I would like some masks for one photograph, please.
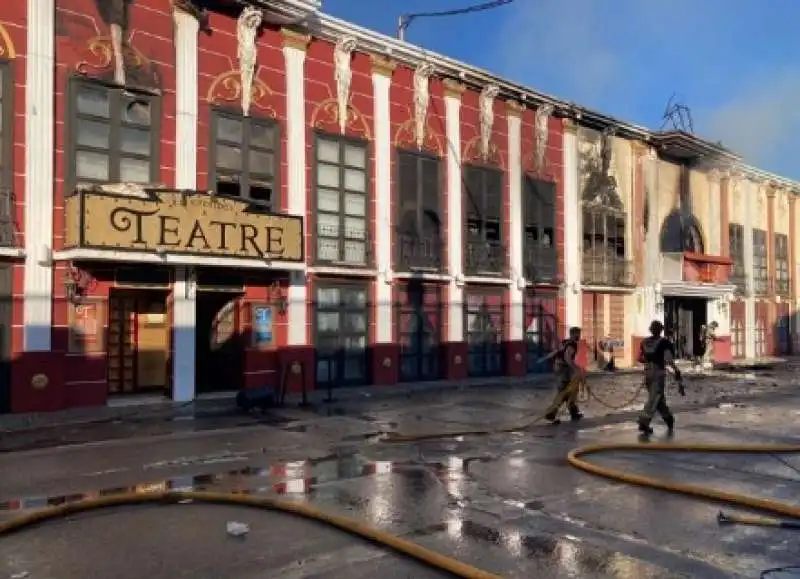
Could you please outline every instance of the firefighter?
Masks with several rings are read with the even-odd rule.
[[[576,363],[576,357],[581,334],[581,329],[577,327],[571,327],[568,332],[569,338],[563,341],[560,347],[555,353],[554,357],[555,361],[554,368],[557,381],[557,393],[550,411],[544,417],[554,424],[559,424],[558,413],[562,405],[566,402],[572,422],[580,420],[583,416],[576,403],[577,393],[577,388],[563,400],[560,400],[567,388],[571,383],[573,379],[584,376],[584,372]]]
[[[651,335],[642,342],[639,353],[638,362],[645,365],[645,383],[648,393],[648,398],[638,420],[639,429],[643,435],[651,435],[653,431],[650,424],[655,413],[658,412],[664,421],[671,435],[674,430],[675,419],[667,404],[665,394],[667,367],[671,367],[678,382],[680,396],[684,396],[685,392],[681,374],[675,363],[675,351],[673,343],[661,335],[664,329],[663,323],[656,320],[651,323],[649,329]]]

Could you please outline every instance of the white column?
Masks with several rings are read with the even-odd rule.
[[[24,322],[24,351],[51,351],[51,341],[53,278],[53,265],[41,257],[51,251],[53,238],[54,128],[55,23],[55,0],[27,0],[27,33],[25,103],[25,187],[24,192],[25,214],[24,224],[25,250],[23,318]]]
[[[198,74],[198,43],[199,23],[195,17],[178,9],[174,9],[176,64],[176,146],[175,187],[181,189],[195,189],[197,170]],[[173,286],[173,398],[177,403],[195,399],[196,383],[196,296],[195,277],[193,271],[185,267],[177,267],[175,282]]]
[[[744,266],[746,278],[745,317],[745,358],[755,358],[755,300],[753,296],[754,285],[753,278],[754,247],[753,242],[753,216],[756,209],[756,186],[750,181],[740,180],[738,184],[743,193],[741,197],[745,205],[744,214]]]
[[[306,217],[306,139],[304,67],[308,37],[283,29],[284,41],[283,51],[285,63],[287,125],[287,176],[288,210],[290,214]],[[298,273],[291,275],[288,291],[288,332],[287,341],[289,346],[307,345],[307,303],[308,299],[305,275]]]
[[[721,238],[721,217],[720,194],[720,180],[717,174],[709,174],[708,183],[708,225],[707,244],[706,253],[713,255],[722,255]]]
[[[462,185],[460,119],[461,91],[453,85],[445,85],[445,100],[447,153],[447,184],[448,262],[449,272],[452,277],[449,287],[448,322],[448,341],[452,343],[464,341],[463,317],[464,290],[458,280],[463,277],[462,264]]]
[[[392,274],[391,243],[391,159],[390,96],[391,78],[393,67],[390,62],[376,57],[373,61],[372,79],[373,83],[374,129],[375,209],[376,216],[375,239],[378,275],[376,282],[375,297],[377,305],[376,326],[376,343],[389,343],[393,341],[392,291],[390,283]]]
[[[509,101],[507,109],[508,131],[508,167],[509,189],[510,233],[509,252],[512,281],[510,288],[510,311],[509,315],[510,327],[509,339],[513,341],[522,341],[524,337],[524,292],[519,283],[524,280],[523,262],[522,185],[521,144],[521,120],[520,111],[517,104]]]
[[[564,268],[566,323],[567,327],[581,326],[582,318],[582,296],[580,288],[581,280],[581,219],[582,213],[580,209],[579,185],[578,140],[576,131],[571,127],[565,127],[563,144],[564,168]]]
[[[651,148],[642,160],[644,184],[648,213],[647,231],[645,235],[645,259],[644,263],[645,283],[642,289],[643,311],[636,329],[636,335],[641,336],[649,336],[649,324],[655,320],[664,321],[664,311],[656,306],[658,300],[663,300],[663,296],[657,295],[656,286],[662,282],[662,272],[660,246],[660,230],[659,217],[660,213],[659,194],[659,160],[655,151]]]

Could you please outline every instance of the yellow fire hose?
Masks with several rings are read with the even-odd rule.
[[[305,504],[269,498],[241,494],[193,491],[167,491],[163,492],[129,493],[70,503],[35,511],[0,524],[0,537],[46,521],[101,508],[158,503],[174,504],[188,501],[192,502],[241,506],[288,513],[320,522],[386,547],[431,567],[464,579],[501,579],[500,576],[481,570],[459,561],[430,550],[417,544],[349,518],[324,512]]]
[[[306,504],[264,497],[232,493],[189,491],[168,491],[164,492],[129,493],[70,503],[40,510],[0,523],[0,537],[46,521],[101,508],[143,504],[192,502],[243,506],[287,513],[318,521],[393,550],[431,567],[464,579],[501,579],[499,576],[430,550],[420,545],[346,517],[321,511]],[[570,451],[567,456],[568,463],[583,471],[615,481],[718,502],[800,521],[800,506],[699,485],[675,482],[627,472],[591,463],[582,457],[603,452],[620,451],[755,454],[800,454],[800,445],[743,445],[648,443],[610,443],[584,446]],[[390,442],[413,442],[454,437],[523,431],[542,419],[543,414],[534,420],[520,425],[492,430],[479,430],[411,435],[395,435],[386,439]],[[800,528],[800,522],[788,521],[763,517],[720,513],[717,519],[719,524],[732,523],[782,528]],[[545,414],[559,408],[564,401],[577,394],[583,379],[578,377],[556,399]]]

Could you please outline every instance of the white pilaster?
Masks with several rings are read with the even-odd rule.
[[[199,23],[195,17],[178,9],[174,9],[176,64],[176,146],[175,187],[181,189],[195,189],[197,170],[198,74],[198,43]],[[196,392],[196,291],[194,274],[188,267],[177,267],[173,293],[173,399],[179,403],[194,400]]]
[[[708,237],[706,253],[713,255],[722,255],[721,238],[721,216],[720,193],[720,181],[718,177],[712,176],[708,182],[709,191],[708,198]]]
[[[637,317],[636,336],[649,336],[649,325],[653,320],[664,321],[664,311],[657,307],[657,303],[664,298],[655,290],[662,280],[662,269],[659,237],[660,233],[659,217],[660,213],[659,194],[659,159],[652,149],[641,161],[643,165],[644,188],[648,209],[647,229],[645,236],[644,283],[641,289],[642,313]]]
[[[582,318],[582,293],[580,289],[581,279],[581,218],[579,188],[578,139],[576,132],[572,130],[565,130],[564,135],[563,149],[564,161],[564,246],[565,291],[566,327],[581,326]]]
[[[753,276],[754,251],[753,238],[753,216],[756,209],[756,190],[753,183],[742,179],[738,185],[742,190],[742,198],[745,206],[744,215],[744,238],[743,242],[744,260],[744,266],[746,278],[745,317],[745,358],[755,358],[755,300],[753,296],[754,285]]]
[[[458,281],[462,276],[462,191],[460,113],[461,102],[460,95],[446,93],[445,100],[447,152],[447,205],[449,273],[453,278],[449,286],[448,323],[448,341],[453,342],[462,342],[464,337],[463,320],[464,293],[462,286]]]
[[[297,42],[298,38],[294,37],[295,42],[286,42],[283,48],[285,67],[286,91],[287,175],[288,213],[306,218],[306,148],[305,87],[304,66],[306,55],[305,42]],[[305,345],[307,341],[307,287],[304,274],[292,274],[288,291],[288,345]]]
[[[25,186],[24,191],[25,217],[24,221],[25,253],[23,318],[24,322],[24,351],[51,351],[53,276],[53,265],[40,257],[52,248],[53,231],[54,135],[55,19],[55,0],[28,0],[25,101]]]
[[[376,343],[388,343],[393,341],[392,293],[390,284],[392,267],[391,252],[391,158],[390,101],[391,72],[384,69],[372,71],[374,119],[374,154],[376,209],[376,226],[375,230],[376,244],[377,268],[380,274],[376,282],[375,298],[377,305],[376,330]]]
[[[521,118],[518,112],[509,106],[507,118],[508,122],[508,166],[509,188],[510,234],[509,252],[512,281],[510,288],[510,332],[509,339],[513,341],[521,341],[524,337],[524,291],[519,286],[524,279],[523,262],[523,223],[521,143]]]

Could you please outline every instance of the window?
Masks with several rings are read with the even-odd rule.
[[[216,194],[242,198],[264,205],[266,209],[275,211],[279,208],[277,196],[276,176],[278,171],[277,151],[280,143],[277,125],[272,121],[243,116],[216,110],[212,114],[212,140],[210,148],[211,163],[210,178],[211,185]]]
[[[788,294],[790,285],[789,265],[788,236],[785,234],[775,234],[774,240],[775,250],[775,268],[776,286],[775,290],[777,294],[784,295]]]
[[[734,285],[743,286],[746,278],[744,264],[744,228],[741,224],[729,223],[729,255],[733,262],[733,267],[731,281]]]
[[[13,85],[10,64],[0,62],[0,191],[3,187],[10,188],[12,184],[13,172],[11,167],[13,156],[13,140],[12,136],[13,116],[13,105],[12,98]]]
[[[316,379],[319,384],[334,386],[360,384],[366,383],[368,317],[367,290],[363,286],[351,285],[331,286],[317,286],[316,293],[315,324],[317,360],[316,369]]]
[[[366,266],[368,262],[367,227],[367,149],[365,144],[346,139],[329,136],[318,136],[316,143],[316,211],[317,229],[316,258],[318,262],[340,265]]]
[[[472,292],[466,295],[465,322],[468,351],[468,372],[470,376],[488,376],[501,375],[503,371],[503,358],[502,337],[504,320],[503,313],[502,294]]]
[[[753,229],[753,285],[754,293],[759,295],[766,294],[768,290],[768,272],[767,235],[766,231],[758,229]]]
[[[466,236],[465,243],[465,272],[474,275],[487,274],[492,275],[503,274],[505,259],[502,242],[503,174],[494,169],[470,166],[465,166],[463,172],[464,183],[463,200]]]
[[[755,340],[755,355],[756,359],[765,357],[767,354],[767,336],[766,325],[763,319],[757,318],[756,320],[754,342]]]
[[[399,271],[422,270],[437,271],[441,269],[441,225],[439,209],[440,199],[440,161],[436,158],[421,154],[402,151],[398,151],[398,211],[397,215],[398,231],[398,250],[397,267]]]
[[[738,319],[732,319],[731,323],[732,345],[732,354],[733,358],[744,358],[746,355],[746,344],[745,342],[746,338],[743,320],[736,318]]]
[[[81,80],[74,81],[72,101],[74,125],[71,131],[71,173],[76,185],[85,185],[96,183],[121,182],[148,183],[156,181],[158,173],[157,136],[156,124],[158,117],[157,98],[150,95],[132,94],[127,91]]]
[[[555,227],[555,202],[556,192],[554,183],[534,179],[525,176],[523,186],[524,267],[526,278],[538,281],[548,281],[554,278],[556,271]]]
[[[532,297],[528,296],[525,305],[525,335],[527,346],[527,372],[532,373],[550,372],[552,368],[552,360],[541,361],[543,357],[558,348],[558,321],[555,315],[551,313],[557,310],[557,300],[555,296]]]
[[[440,295],[437,287],[424,286],[420,283],[411,281],[402,293],[398,320],[400,347],[400,379],[404,381],[433,380],[439,378],[439,332],[441,316]]]
[[[631,281],[629,269],[625,260],[626,252],[625,236],[626,232],[626,224],[624,215],[599,208],[583,207],[583,282],[592,285],[629,285]]]

